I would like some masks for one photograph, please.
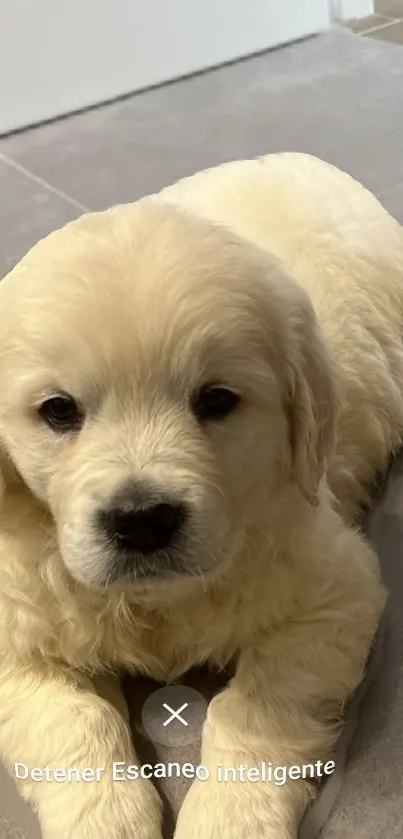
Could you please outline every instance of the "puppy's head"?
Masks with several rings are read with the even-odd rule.
[[[0,285],[0,454],[31,493],[47,505],[54,519],[61,555],[72,577],[88,586],[104,586],[118,580],[150,589],[164,580],[214,572],[238,550],[248,526],[266,521],[267,506],[286,485],[297,484],[310,503],[316,503],[318,485],[333,441],[335,406],[333,378],[323,341],[307,297],[275,260],[223,229],[147,198],[139,203],[85,216],[38,244]]]

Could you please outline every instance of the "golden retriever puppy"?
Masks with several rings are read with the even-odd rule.
[[[113,762],[138,763],[123,706],[97,693],[96,679],[103,674],[146,673],[161,681],[178,680],[193,664],[237,665],[229,686],[211,702],[204,728],[201,761],[211,773],[207,781],[196,780],[185,800],[176,829],[175,839],[292,839],[313,791],[308,778],[284,783],[219,783],[216,767],[302,766],[331,757],[346,702],[360,681],[385,600],[376,557],[351,521],[367,492],[367,484],[400,443],[403,423],[403,236],[399,226],[366,190],[338,170],[305,155],[285,154],[218,167],[136,203],[86,215],[40,242],[0,284],[0,439],[2,482],[0,535],[0,753],[13,773],[14,762],[24,762],[31,771],[19,788],[37,809],[45,839],[161,839],[160,801],[150,780],[113,781]],[[52,779],[55,769],[98,770],[98,780],[59,783]],[[31,777],[32,768],[46,768],[52,778],[40,784]]]

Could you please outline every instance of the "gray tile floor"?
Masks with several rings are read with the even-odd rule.
[[[385,15],[386,17],[393,18],[403,18],[403,0],[375,0],[374,5],[374,9],[376,13]]]
[[[392,43],[403,45],[403,0],[375,0],[373,14],[364,18],[347,21],[347,25],[354,33],[379,40]]]
[[[135,199],[193,171],[228,160],[282,150],[304,151],[319,155],[352,173],[385,199],[392,211],[403,217],[403,115],[395,93],[403,88],[403,49],[356,36],[342,29],[168,85],[10,136],[0,138],[0,276],[4,275],[37,239],[88,209],[96,210]]]
[[[18,258],[37,240],[52,229],[61,226],[76,216],[80,211],[70,198],[64,197],[30,173],[21,170],[0,155],[0,273],[10,269]]]
[[[133,200],[193,171],[228,160],[282,150],[306,151],[322,157],[349,171],[382,197],[391,210],[403,219],[403,113],[395,93],[403,88],[403,48],[352,35],[344,28],[292,45],[42,126],[0,139],[0,276],[5,274],[37,239],[81,213],[85,207],[96,210],[112,204]]]

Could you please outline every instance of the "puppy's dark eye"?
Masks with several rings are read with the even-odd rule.
[[[39,409],[39,416],[53,429],[60,432],[66,432],[76,430],[81,426],[83,419],[82,414],[77,404],[73,398],[66,394],[62,394],[50,398],[43,402]]]
[[[193,402],[193,409],[196,416],[200,421],[215,421],[223,419],[232,412],[236,408],[240,401],[240,397],[229,389],[223,387],[213,386],[206,386],[200,390]]]

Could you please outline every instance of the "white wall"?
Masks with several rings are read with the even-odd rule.
[[[374,4],[373,0],[329,0],[330,10],[332,19],[337,20],[345,20],[357,18],[357,19],[367,17],[374,13]]]
[[[0,0],[0,133],[50,118],[243,56],[322,30],[329,25],[328,0]]]

